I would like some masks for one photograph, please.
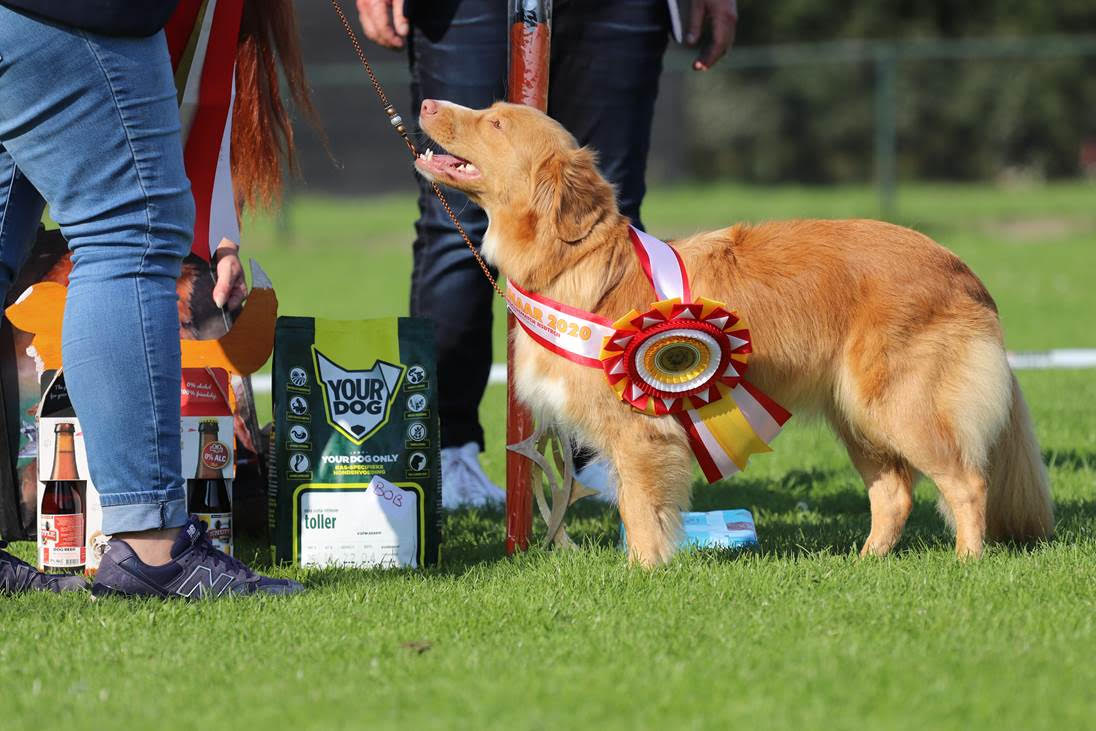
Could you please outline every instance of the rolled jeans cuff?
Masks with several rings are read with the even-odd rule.
[[[137,493],[101,494],[103,518],[102,532],[107,535],[122,533],[169,529],[183,526],[188,519],[185,491],[180,489]]]

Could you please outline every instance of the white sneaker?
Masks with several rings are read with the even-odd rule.
[[[575,479],[586,487],[597,492],[592,498],[609,502],[615,502],[617,498],[617,487],[619,480],[615,470],[609,461],[604,458],[598,458],[588,462],[584,467],[575,474]]]
[[[442,508],[451,509],[463,506],[483,506],[503,503],[505,499],[505,492],[488,478],[479,462],[479,445],[472,441],[460,447],[450,447],[441,449],[442,489]]]

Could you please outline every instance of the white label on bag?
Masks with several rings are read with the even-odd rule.
[[[416,490],[402,487],[375,476],[368,485],[306,485],[298,493],[298,533],[299,561],[302,566],[418,567],[419,496]]]

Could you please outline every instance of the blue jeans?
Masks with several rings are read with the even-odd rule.
[[[598,151],[600,170],[616,188],[620,211],[641,228],[640,206],[645,193],[644,178],[659,77],[670,24],[666,0],[606,0],[599,2],[555,0],[552,30],[548,112],[583,143]],[[443,447],[485,442],[478,412],[492,362],[492,307],[495,294],[428,183],[419,176],[419,218],[416,223],[410,305],[411,314],[445,323],[437,328],[439,399]],[[422,98],[437,98],[480,109],[506,97],[508,32],[507,3],[497,0],[440,0],[414,3],[410,15],[413,30],[408,44],[412,83],[412,117],[416,128]],[[455,190],[445,193],[474,244],[480,243],[489,223],[484,212]]]
[[[185,491],[180,462],[180,355],[176,284],[183,258],[189,251],[194,223],[194,204],[183,162],[175,84],[163,33],[139,39],[104,37],[35,20],[0,6],[0,301],[5,296],[34,239],[45,202],[69,244],[73,263],[64,317],[62,353],[68,391],[83,428],[90,472],[102,499],[105,534],[182,526],[186,519]]]

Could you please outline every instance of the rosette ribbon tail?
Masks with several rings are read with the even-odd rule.
[[[709,484],[728,478],[738,472],[744,470],[751,455],[773,451],[769,445],[790,417],[789,413],[750,384],[744,381],[732,389],[721,386],[724,397],[701,408],[677,412],[675,416],[685,429],[690,446]]]

